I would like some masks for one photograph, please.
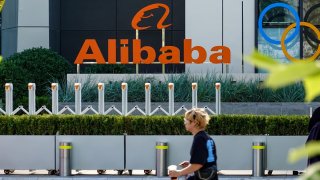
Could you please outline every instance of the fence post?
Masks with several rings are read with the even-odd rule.
[[[192,83],[192,108],[197,108],[197,90],[198,88],[197,83]]]
[[[174,115],[174,83],[169,83],[168,87],[169,91],[169,115],[172,115],[170,116]]]
[[[98,83],[98,105],[99,103],[98,108],[99,115],[100,114],[104,114],[104,109],[105,105],[104,98],[104,93],[105,87],[104,83]]]
[[[123,83],[121,84],[122,94],[122,115],[125,116],[126,116],[128,107],[128,100],[127,96],[128,92],[128,87],[127,83]]]
[[[58,112],[58,83],[53,83],[51,84],[52,96],[52,114],[58,114],[59,110]]]
[[[11,83],[6,83],[5,85],[6,101],[6,115],[12,115],[13,107],[13,84]]]
[[[220,83],[216,83],[215,85],[216,91],[216,114],[219,115],[221,114],[221,85]]]
[[[135,33],[136,31],[136,38],[134,39],[139,39],[139,30],[136,29]],[[139,74],[139,64],[136,64],[136,74]]]
[[[162,47],[166,46],[165,45],[166,39],[165,32],[165,28],[162,28]],[[166,66],[165,64],[162,64],[162,74],[165,74]],[[162,53],[164,53],[163,51]]]
[[[75,114],[81,114],[81,83],[76,83],[74,84],[75,92]]]
[[[36,88],[36,84],[34,83],[28,83],[29,99],[28,97],[29,111],[29,115],[34,115],[36,111],[36,93],[35,95]]]
[[[147,116],[150,115],[151,109],[151,84],[149,83],[145,83],[145,112]]]

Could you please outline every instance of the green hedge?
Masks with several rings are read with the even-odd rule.
[[[121,116],[97,115],[53,115],[31,116],[22,115],[24,116],[0,116],[0,135],[55,135],[58,131],[60,135],[121,135],[124,133],[131,135],[186,135],[190,134],[185,130],[183,122],[183,116],[129,116],[125,117]],[[272,135],[307,135],[308,116],[272,116],[250,115],[222,115],[218,116],[212,116],[207,130],[209,134],[216,135],[263,135],[267,134]]]

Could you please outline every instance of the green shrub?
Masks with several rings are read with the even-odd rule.
[[[104,65],[98,64],[100,65],[92,65],[85,67],[83,72],[81,73],[88,74],[92,74],[107,73],[120,74],[124,73],[127,74],[131,73],[135,73],[135,67],[134,65],[130,65],[112,64]]]
[[[52,101],[50,96],[37,96],[36,99],[36,108],[37,110],[43,106],[45,106],[49,109],[51,109]],[[16,108],[16,107],[21,105],[26,109],[27,109],[29,104],[28,105],[29,100],[28,97],[23,97],[19,99],[16,99],[14,103],[14,108]]]
[[[192,96],[191,83],[196,82],[198,83],[198,102],[215,102],[215,82],[221,82],[221,98],[222,102],[303,102],[305,93],[303,87],[300,83],[294,84],[281,89],[276,90],[266,89],[262,88],[259,80],[251,81],[239,81],[235,82],[229,77],[223,79],[215,74],[208,74],[203,77],[194,76],[185,74],[175,76],[171,76],[163,81],[159,81],[155,77],[151,77],[127,80],[128,86],[128,102],[145,102],[144,92],[145,94],[144,85],[147,82],[151,83],[152,88],[151,99],[152,102],[168,102],[168,83],[173,82],[175,85],[175,102],[192,102]],[[53,79],[48,80],[44,86],[37,84],[37,96],[44,96],[51,97],[50,83],[55,82],[59,82],[59,102],[74,102],[74,84],[67,84],[66,80]],[[27,82],[32,82],[25,79],[31,75],[17,77],[14,81],[14,98],[15,96],[14,106],[21,105],[19,101],[23,101],[23,98],[27,99],[28,95]],[[98,102],[98,97],[97,84],[92,82],[92,78],[88,78],[85,82],[82,83],[82,102]],[[121,102],[121,83],[124,81],[113,81],[105,84],[105,93],[106,101],[113,102]],[[2,72],[2,76],[0,72],[0,79],[3,85],[5,82],[9,82],[12,80],[3,80],[4,72]],[[0,99],[4,97],[4,88],[0,88],[1,94]],[[2,66],[0,63],[0,71]],[[314,101],[319,101],[319,98]]]
[[[25,115],[21,116],[0,116],[0,135],[55,135],[57,132],[61,135],[121,135],[126,132],[129,135],[190,135],[190,133],[186,131],[183,122],[183,116],[129,116],[91,115],[56,115],[28,116]],[[244,115],[222,115],[220,116],[212,116],[207,130],[209,134],[216,135],[302,135],[307,135],[308,117],[306,116],[266,116]]]
[[[120,116],[115,116],[93,115],[87,115],[83,116],[75,115],[68,115],[66,116],[59,116],[59,119],[57,123],[57,129],[59,132],[59,134],[76,135],[119,135],[123,134],[124,130],[124,121],[122,117]]]
[[[97,96],[98,98],[98,95],[97,84],[93,83],[92,82],[90,78],[89,77],[86,81],[81,84],[82,88],[81,87],[82,98],[82,102],[91,102],[98,101]],[[73,102],[75,101],[75,97],[74,84],[69,83],[69,84],[65,81],[61,81],[63,82],[58,82],[59,84],[59,102]],[[48,92],[52,90],[48,88]],[[48,95],[51,96],[51,95],[52,94]]]
[[[248,81],[240,80],[235,82],[230,75],[224,78],[216,74],[207,74],[204,76],[199,76],[187,74],[181,74],[179,75],[169,75],[167,79],[160,81],[154,77],[147,77],[135,79],[128,79],[124,81],[120,80],[116,81],[111,81],[105,85],[105,96],[109,102],[121,102],[121,83],[126,82],[128,85],[128,102],[145,102],[144,92],[145,94],[144,86],[146,82],[151,83],[152,88],[151,97],[151,102],[168,102],[168,83],[175,83],[175,102],[192,102],[192,92],[191,85],[194,81],[198,83],[198,102],[215,102],[215,83],[218,82],[222,83],[221,90],[221,98],[222,102],[304,102],[304,89],[301,83],[294,84],[278,90],[266,89],[261,86],[260,79]],[[97,102],[98,98],[96,84],[91,83],[89,78],[82,86],[90,88],[83,88],[81,93],[86,94],[84,101]],[[70,85],[71,89],[70,93],[71,97],[74,97],[73,86]],[[72,102],[74,98],[63,98],[69,102]]]
[[[0,63],[0,82],[3,86],[6,83],[13,83],[14,99],[19,99],[23,97],[28,97],[28,93],[27,84],[31,82],[36,84],[36,92],[37,96],[48,96],[48,87],[50,87],[50,82],[53,80],[60,80],[66,77],[66,74],[71,71],[71,65],[63,57],[52,51],[48,49],[42,48],[31,48],[33,49],[28,49],[20,53],[16,53],[8,58],[4,60]],[[1,96],[3,99],[4,95],[4,88],[0,88]]]
[[[307,128],[308,130],[309,117],[307,116],[288,116],[291,118],[287,118],[287,116],[267,116],[266,123],[266,133],[270,135],[280,135],[297,134],[301,135],[306,134],[308,134]]]
[[[127,134],[132,135],[172,135],[170,134],[177,135],[184,135],[188,134],[184,127],[183,121],[183,117],[181,116],[127,116],[129,117],[124,117],[125,119],[125,129]]]
[[[265,134],[265,132],[266,120],[267,116],[253,115],[221,115],[217,116],[212,116],[208,128],[208,134],[225,135],[260,135]]]

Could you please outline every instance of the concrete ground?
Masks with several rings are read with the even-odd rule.
[[[72,171],[72,176],[66,177],[62,177],[54,175],[48,175],[48,171],[44,170],[28,171],[30,170],[18,170],[13,173],[9,175],[5,175],[1,169],[0,174],[0,180],[14,180],[18,179],[39,180],[46,180],[61,179],[65,180],[66,179],[89,180],[93,179],[106,180],[110,179],[114,180],[118,179],[135,180],[141,180],[145,179],[152,180],[150,179],[161,180],[169,180],[169,177],[155,177],[155,171],[152,171],[150,175],[144,175],[143,170],[134,170],[132,175],[130,176],[126,170],[122,175],[117,175],[118,172],[113,170],[107,170],[106,173],[99,175],[96,171],[92,170]],[[219,180],[245,180],[250,179],[267,180],[272,179],[281,180],[298,179],[299,176],[292,175],[292,171],[273,171],[273,175],[269,176],[259,177],[251,177],[251,171],[226,171],[219,171]],[[184,180],[184,177],[180,177],[179,180]]]

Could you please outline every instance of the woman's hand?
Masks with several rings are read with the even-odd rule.
[[[169,172],[169,176],[172,177],[177,177],[181,176],[180,170],[172,170],[170,171]]]
[[[187,167],[187,165],[188,167],[190,163],[188,162],[190,161],[184,161],[180,163],[179,166],[181,166],[183,168]]]

